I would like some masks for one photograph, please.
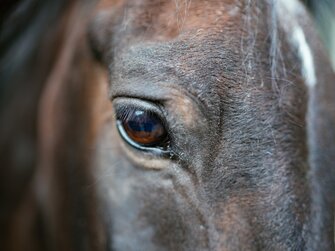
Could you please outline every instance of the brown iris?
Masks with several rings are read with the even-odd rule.
[[[125,133],[124,138],[129,141],[129,139],[134,142],[128,142],[129,144],[135,143],[141,146],[148,147],[163,147],[167,140],[167,134],[166,130],[162,121],[158,116],[153,113],[140,110],[134,110],[127,114],[123,119],[119,119],[119,124],[121,124]]]

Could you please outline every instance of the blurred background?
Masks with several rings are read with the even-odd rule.
[[[314,17],[316,21],[317,26],[323,41],[325,45],[329,52],[330,58],[332,62],[333,67],[335,70],[335,0],[322,0],[318,1],[312,0],[304,0],[305,3],[310,10]]]

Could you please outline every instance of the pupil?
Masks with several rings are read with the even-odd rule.
[[[165,141],[167,134],[162,122],[156,115],[145,112],[146,111],[137,110],[129,115],[122,123],[123,126],[128,136],[135,142],[141,145],[148,146],[160,146]]]

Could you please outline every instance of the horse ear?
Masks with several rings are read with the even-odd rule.
[[[108,58],[110,57],[111,51],[111,46],[110,46],[112,39],[113,28],[117,18],[116,10],[119,5],[114,2],[111,4],[99,4],[91,21],[88,28],[88,34],[90,46],[95,58],[102,63],[108,62]]]

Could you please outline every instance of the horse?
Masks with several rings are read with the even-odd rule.
[[[37,64],[33,65],[26,58],[6,57],[16,63],[13,68],[24,72],[18,77],[15,71],[1,71],[1,79],[9,79],[14,88],[35,88],[30,92],[29,105],[21,101],[28,92],[17,93],[6,90],[14,98],[12,103],[5,101],[7,116],[0,115],[6,125],[0,134],[7,139],[1,149],[1,164],[8,163],[13,173],[4,173],[6,189],[1,189],[8,198],[15,190],[15,199],[2,214],[1,225],[10,229],[2,235],[1,246],[8,250],[87,250],[334,250],[334,239],[335,129],[335,76],[310,15],[298,0],[259,1],[239,0],[180,1],[162,0],[103,0],[92,10],[93,6],[82,1],[59,2],[56,10],[48,0],[41,6],[63,17],[52,21],[51,37],[41,35],[50,28],[45,21],[38,31],[41,37],[31,43],[33,54],[24,55],[30,60],[37,54]],[[25,116],[11,117],[19,103]],[[16,136],[28,122],[33,123],[26,134]],[[11,153],[21,153],[20,157],[2,153],[6,149]],[[28,87],[24,79],[31,79]],[[18,44],[7,43],[9,48]]]

